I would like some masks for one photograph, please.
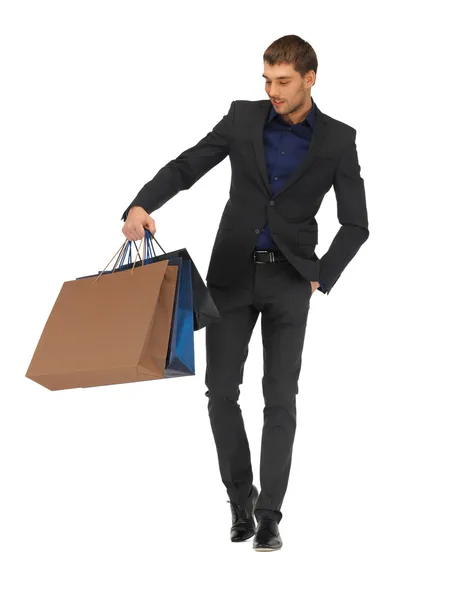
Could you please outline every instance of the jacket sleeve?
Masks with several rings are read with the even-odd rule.
[[[229,153],[230,143],[235,106],[235,101],[233,101],[228,112],[215,126],[209,133],[194,146],[186,150],[159,170],[152,180],[145,184],[131,204],[127,208],[122,216],[122,221],[126,220],[130,208],[134,206],[141,206],[149,213],[160,208],[180,191],[189,189],[205,174],[224,159]]]
[[[341,275],[345,268],[356,254],[362,244],[367,240],[369,233],[364,181],[360,174],[361,169],[359,164],[356,143],[356,130],[352,127],[352,137],[343,150],[336,170],[333,183],[337,204],[337,217],[341,226],[333,240],[328,251],[320,258],[320,279],[324,281],[327,295]]]

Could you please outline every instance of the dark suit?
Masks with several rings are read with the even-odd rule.
[[[262,336],[264,351],[263,393],[265,401],[260,474],[261,491],[255,512],[257,517],[283,518],[280,509],[287,488],[296,423],[296,399],[304,339],[311,294],[310,281],[322,281],[328,295],[346,266],[369,236],[364,184],[360,172],[355,141],[355,129],[322,113],[314,102],[313,131],[305,155],[290,164],[287,178],[277,190],[272,183],[264,141],[265,130],[271,116],[271,103],[269,99],[257,101],[233,101],[228,112],[207,136],[166,165],[141,190],[122,216],[125,220],[129,208],[135,205],[142,206],[149,213],[159,208],[180,191],[188,189],[207,172],[229,155],[232,169],[230,196],[223,211],[210,259],[206,280],[222,318],[206,327],[208,409],[217,450],[221,475],[231,500],[241,503],[247,498],[252,480],[249,448],[238,400],[249,343],[258,315],[262,313]],[[324,196],[333,185],[336,196],[340,228],[327,252],[320,258],[314,253],[318,238],[316,216]],[[262,237],[265,224],[271,240],[286,258],[286,262],[253,263],[253,252]]]
[[[297,167],[306,157],[310,144],[317,111],[314,103],[303,120],[295,124],[288,123],[275,109],[272,104],[267,123],[265,124],[263,136],[264,137],[265,161],[267,166],[271,196],[279,192]],[[269,224],[265,223],[256,245],[256,249],[269,250],[277,250],[278,246],[272,237]],[[319,280],[320,285],[317,289],[323,293],[327,292],[323,281]]]

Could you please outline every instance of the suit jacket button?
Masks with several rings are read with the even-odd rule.
[[[271,200],[270,203],[270,205],[274,205],[275,204],[274,200]]]
[[[260,231],[259,229],[255,229],[255,233],[257,234],[261,232]]]

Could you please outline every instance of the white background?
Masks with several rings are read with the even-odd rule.
[[[0,596],[5,600],[200,598],[389,599],[467,599],[467,491],[466,280],[466,64],[465,29],[458,2],[226,3],[94,2],[3,2],[1,12],[1,185],[3,253],[0,454]],[[284,546],[280,552],[256,553],[250,543],[230,543],[231,514],[219,472],[205,398],[205,329],[196,333],[196,373],[195,377],[52,393],[24,376],[46,320],[63,282],[102,269],[123,241],[121,214],[143,185],[170,160],[198,142],[226,114],[232,99],[265,99],[262,52],[276,39],[292,32],[312,43],[320,61],[312,97],[323,112],[357,129],[357,145],[368,205],[370,236],[327,297],[316,291],[311,303],[297,403],[298,420],[292,467],[280,528]],[[229,194],[230,164],[227,158],[188,191],[183,191],[155,213],[158,240],[166,251],[187,247],[204,278],[218,223]],[[240,397],[257,486],[262,422],[260,320],[253,334]],[[319,211],[319,257],[325,253],[339,226],[333,188]]]

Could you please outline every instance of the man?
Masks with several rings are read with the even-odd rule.
[[[206,380],[209,416],[217,450],[220,473],[228,495],[232,513],[231,541],[244,541],[254,536],[253,547],[259,551],[277,550],[283,546],[278,525],[282,517],[281,507],[288,484],[296,425],[296,398],[310,298],[316,289],[328,295],[341,274],[369,235],[365,193],[357,155],[355,129],[322,113],[310,95],[317,73],[317,57],[312,47],[298,36],[290,35],[275,41],[263,55],[266,100],[232,102],[229,111],[206,137],[163,167],[142,189],[122,217],[125,221],[122,231],[129,240],[141,240],[146,226],[154,235],[155,224],[149,213],[159,208],[181,190],[186,190],[229,154],[232,170],[230,197],[224,210],[214,244],[206,279],[208,287],[222,318],[206,327]],[[260,465],[260,495],[253,481],[249,446],[238,400],[251,335],[260,313],[264,354],[263,393],[265,402]],[[340,228],[327,252],[320,258],[314,253],[319,233],[315,218],[324,196],[333,185],[336,196]]]

